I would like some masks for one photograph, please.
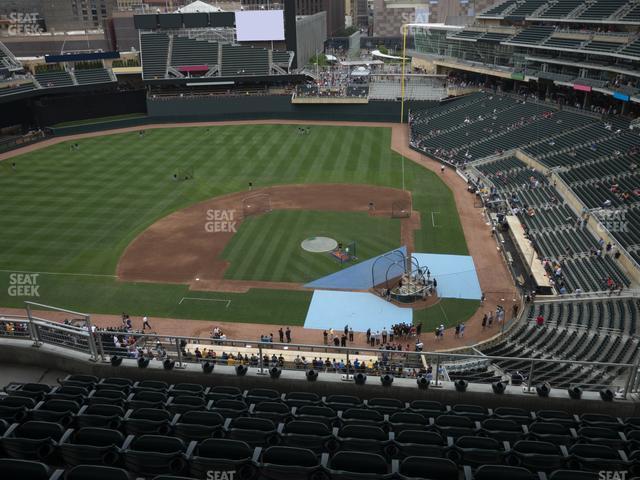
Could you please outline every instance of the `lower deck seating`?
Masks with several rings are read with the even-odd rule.
[[[114,82],[106,69],[88,69],[86,70],[76,70],[74,74],[79,85],[80,84],[87,84],[106,83]]]
[[[35,77],[39,84],[44,88],[60,87],[73,86],[74,84],[73,80],[71,76],[68,72],[64,71],[56,71],[54,72],[45,72],[36,74]]]

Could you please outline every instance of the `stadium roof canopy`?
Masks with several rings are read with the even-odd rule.
[[[220,12],[224,11],[221,8],[211,5],[200,0],[197,0],[189,4],[176,10],[176,13],[192,13],[207,12],[205,13],[214,12]]]

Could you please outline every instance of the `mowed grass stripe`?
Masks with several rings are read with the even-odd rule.
[[[261,278],[305,278],[302,276],[291,275],[296,255],[300,253],[300,242],[302,241],[296,233],[302,228],[308,225],[312,219],[309,211],[297,211],[289,210],[291,211],[271,212],[283,215],[284,221],[281,227],[280,238],[274,242],[276,249],[271,252],[265,252],[263,259],[266,268],[264,274]]]
[[[259,256],[258,262],[254,266],[253,271],[249,272],[250,276],[255,279],[265,279],[270,278],[275,268],[278,264],[286,262],[287,255],[290,239],[288,236],[289,231],[286,225],[289,220],[287,217],[287,211],[272,212],[268,215],[284,214],[280,223],[272,222],[273,227],[266,233],[269,237],[269,241],[264,250],[260,252],[256,252]]]
[[[346,245],[351,241],[356,241],[359,259],[366,259],[400,246],[400,222],[396,219],[369,216],[365,213],[355,212],[337,212],[285,210],[271,212],[263,216],[253,217],[251,222],[243,223],[239,230],[223,253],[223,257],[231,264],[225,276],[232,279],[249,280],[305,282],[336,271],[343,267],[327,253],[314,253],[303,251],[300,244],[305,238],[316,236],[327,236]],[[271,243],[265,246],[264,242],[256,239],[256,235],[264,233],[270,237]]]

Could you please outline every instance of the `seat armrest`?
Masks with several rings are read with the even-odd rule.
[[[252,457],[252,462],[258,464],[262,451],[262,447],[256,447],[254,450]]]
[[[63,433],[63,434],[58,443],[59,444],[67,443],[72,435],[74,430],[70,428]]]
[[[568,458],[569,456],[569,454],[566,446],[564,445],[560,445],[559,447],[562,453],[563,457]]]
[[[12,433],[13,435],[14,430],[18,428],[20,425],[20,423],[14,423],[9,426],[9,427],[5,432],[3,436],[3,438],[9,438]]]
[[[190,441],[185,454],[185,457],[188,461],[193,456],[193,452],[194,452],[197,446],[197,441]]]
[[[128,449],[135,438],[135,435],[128,435],[125,439],[124,444],[123,442],[122,449],[123,451]]]
[[[472,471],[470,466],[466,465],[463,466],[464,480],[473,480],[473,476]]]
[[[56,469],[49,478],[48,480],[62,480],[65,472],[64,469]]]
[[[178,422],[181,416],[181,414],[175,414],[171,420],[170,423],[171,426],[175,426]]]

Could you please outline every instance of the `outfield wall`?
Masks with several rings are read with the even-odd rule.
[[[251,96],[234,96],[160,97],[147,99],[147,111],[150,118],[155,121],[217,121],[273,119],[312,120],[378,122],[399,122],[401,106],[400,102],[386,101],[370,101],[366,104],[327,104],[299,105],[291,103],[291,97],[287,95]],[[409,110],[416,108],[427,108],[436,102],[407,102],[405,104],[405,120]]]
[[[149,124],[214,121],[257,120],[302,120],[376,122],[392,123],[399,122],[401,106],[400,102],[388,101],[370,101],[366,104],[318,104],[304,105],[292,104],[290,96],[279,95],[265,96],[250,95],[248,96],[223,96],[167,97],[147,98],[146,105],[148,113],[146,117],[116,120],[100,122],[94,121],[84,124],[50,128],[54,135],[67,135],[140,126]],[[429,101],[406,101],[405,106],[405,122],[411,109],[420,108],[427,108],[438,103]]]

